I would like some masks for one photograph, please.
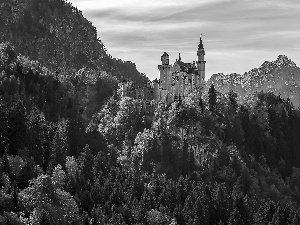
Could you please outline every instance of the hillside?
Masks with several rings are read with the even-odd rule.
[[[95,29],[76,8],[61,0],[44,0],[42,5],[39,0],[10,0],[0,3],[0,38],[11,43],[0,43],[0,224],[26,225],[31,224],[72,224],[123,225],[128,224],[167,225],[216,224],[238,225],[243,224],[281,224],[296,225],[300,223],[300,112],[290,102],[272,93],[259,92],[248,97],[248,102],[238,101],[235,93],[220,95],[213,85],[207,86],[208,94],[204,95],[200,89],[196,89],[185,98],[179,98],[169,106],[163,102],[155,103],[152,111],[143,106],[145,102],[121,95],[118,84],[122,78],[140,82],[147,78],[136,70],[134,63],[124,62],[107,55],[104,45],[97,38]],[[299,68],[284,56],[280,56],[275,62],[266,62],[260,67],[242,75],[215,75],[210,82],[224,93],[231,89],[237,90],[242,97],[262,88],[297,91],[299,83]]]
[[[111,84],[116,84],[115,80],[106,74],[95,74],[88,70],[79,70],[73,79],[64,79],[37,62],[17,54],[10,45],[0,44],[0,137],[0,224],[134,224],[259,224],[263,221],[267,224],[300,224],[300,169],[300,155],[298,151],[300,144],[300,113],[287,102],[272,94],[259,94],[252,105],[240,105],[231,97],[218,99],[209,94],[208,99],[202,99],[201,93],[196,91],[188,98],[175,102],[170,106],[160,103],[152,116],[147,118],[147,112],[134,110],[134,100],[128,97],[122,98],[116,94],[107,100],[99,112],[93,103],[103,100],[105,94],[112,93]],[[82,111],[98,111],[97,130],[86,133],[82,113]]]
[[[280,96],[286,99],[289,98],[294,105],[294,106],[299,107],[300,105],[300,68],[291,60],[287,57],[283,55],[279,55],[277,59],[271,62],[265,61],[259,68],[255,68],[247,72],[242,75],[238,74],[228,74],[226,75],[221,73],[212,75],[212,77],[208,80],[207,84],[208,88],[211,84],[214,84],[216,89],[223,94],[227,93],[231,90],[235,91],[241,99],[242,98],[254,93],[262,91],[267,92],[273,92],[277,95],[282,95]]]
[[[114,58],[107,53],[103,43],[97,35],[97,31],[90,21],[83,17],[82,13],[75,7],[64,0],[43,0],[42,2],[38,0],[10,0],[0,3],[0,42],[9,42],[15,47],[16,51],[27,57],[29,57],[33,60],[37,60],[51,70],[58,71],[63,74],[68,74],[77,72],[81,68],[86,67],[93,70],[104,71],[116,77],[121,81],[126,80],[131,80],[141,84],[148,79],[138,71],[134,63]]]

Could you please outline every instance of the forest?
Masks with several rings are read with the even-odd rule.
[[[196,90],[184,99],[179,99],[169,106],[160,101],[151,112],[136,108],[136,100],[128,97],[122,97],[117,88],[117,79],[104,72],[98,73],[81,68],[72,76],[63,76],[44,67],[38,62],[17,54],[13,47],[7,43],[0,45],[1,62],[0,93],[1,97],[0,114],[0,157],[1,188],[0,197],[0,221],[4,224],[299,224],[300,181],[299,156],[298,151],[300,143],[300,113],[291,102],[273,94],[261,92],[249,97],[240,104],[236,99],[236,95],[232,90],[226,95],[219,94],[211,84],[208,93],[202,93],[201,89]]]
[[[212,84],[206,92],[200,87],[183,99],[179,98],[170,105],[152,102],[153,110],[145,110],[136,99],[122,96],[117,84],[125,79],[140,85],[147,81],[145,75],[138,72],[132,63],[113,58],[107,54],[93,27],[76,8],[63,0],[47,1],[41,5],[37,0],[21,1],[23,8],[10,1],[1,4],[0,24],[2,28],[0,34],[0,97],[0,224],[166,224],[170,225],[215,224],[253,224],[257,225],[300,224],[300,112],[290,101],[272,93],[258,92],[239,101],[234,90],[221,95]],[[58,29],[62,20],[74,28],[71,35],[61,34],[69,29]],[[48,47],[55,46],[48,51],[41,51],[47,42],[43,42],[43,36],[51,41]],[[86,37],[79,35],[81,29],[92,33]],[[50,22],[56,30],[51,32]],[[42,6],[45,14],[39,14]],[[12,36],[4,36],[6,31]],[[31,42],[36,42],[33,48]]]

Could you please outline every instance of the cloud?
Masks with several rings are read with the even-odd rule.
[[[165,1],[157,0],[146,1],[144,0],[109,0],[111,1],[103,0],[68,0],[81,10],[97,9],[118,8],[124,8],[128,11],[139,9],[163,8],[177,6],[177,7],[181,7],[197,5],[204,5],[213,3],[218,2],[227,1],[231,1],[229,0],[190,0],[186,1],[178,0],[163,0]]]
[[[135,62],[139,70],[146,73],[152,79],[158,76],[157,64],[159,63],[161,53],[167,51],[171,57],[171,61],[178,57],[178,52],[182,53],[183,60],[188,61],[196,60],[196,52],[200,33],[202,33],[206,52],[207,70],[208,78],[212,73],[223,72],[237,72],[241,73],[258,66],[265,61],[276,59],[278,54],[285,54],[299,65],[300,59],[297,53],[299,49],[300,28],[297,22],[300,21],[300,6],[297,0],[262,0],[258,1],[246,0],[191,0],[187,1],[177,0],[154,0],[150,1],[138,0],[72,0],[73,5],[83,11],[83,15],[93,22],[98,31],[98,35],[107,48],[109,53],[116,57]]]

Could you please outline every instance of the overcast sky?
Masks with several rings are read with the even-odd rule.
[[[170,56],[170,62],[174,63],[180,51],[183,62],[191,62],[197,59],[196,53],[200,34],[203,34],[203,41],[206,54],[206,79],[215,73],[243,73],[261,65],[265,61],[274,61],[280,54],[288,56],[300,67],[300,0],[295,0],[171,0],[68,0],[82,12],[84,16],[94,24],[98,32],[98,37],[102,40],[108,51],[114,57],[135,62],[139,71],[145,73],[151,79],[158,77],[159,73],[157,66],[160,62],[160,57],[165,50]]]

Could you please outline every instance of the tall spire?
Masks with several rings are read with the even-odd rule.
[[[203,48],[202,38],[202,34],[200,34],[200,42],[198,46],[198,49],[203,49],[204,47]]]
[[[200,42],[198,46],[197,54],[198,58],[197,64],[198,70],[199,79],[200,79],[199,83],[202,84],[204,83],[205,77],[205,65],[206,61],[204,60],[205,52],[202,41],[202,33],[200,36]]]
[[[178,61],[181,61],[181,56],[179,52],[179,57]]]

